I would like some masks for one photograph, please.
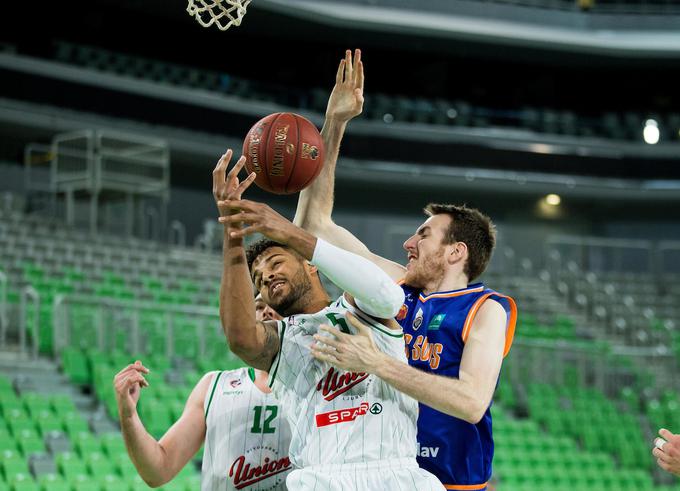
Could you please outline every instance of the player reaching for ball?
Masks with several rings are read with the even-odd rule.
[[[516,317],[515,301],[472,281],[483,273],[490,260],[495,244],[495,229],[490,219],[479,211],[465,206],[429,204],[426,208],[427,219],[403,245],[409,263],[405,267],[374,254],[350,232],[334,223],[332,218],[335,165],[345,123],[339,120],[324,137],[328,157],[319,177],[300,194],[295,222],[314,235],[371,261],[396,281],[402,279],[405,299],[397,318],[404,331],[409,364],[380,352],[380,346],[373,342],[374,330],[362,328],[358,337],[332,331],[323,333],[334,337],[312,350],[316,358],[342,369],[375,374],[395,388],[421,401],[418,420],[419,465],[438,477],[448,490],[485,490],[492,472],[493,442],[490,406],[504,356],[508,353],[513,339]],[[338,73],[336,84],[350,86],[362,64],[347,51],[343,73]]]
[[[157,487],[171,481],[204,444],[201,491],[270,490],[285,490],[285,479],[292,466],[288,457],[291,429],[282,414],[282,406],[272,394],[267,384],[268,373],[250,368],[205,373],[188,397],[183,414],[158,442],[145,429],[137,413],[137,404],[142,388],[148,385],[143,375],[150,371],[138,361],[120,371],[114,378],[114,387],[118,404],[121,429],[129,456],[144,481],[151,487]],[[259,322],[282,318],[258,296],[255,300],[254,316]]]
[[[238,198],[256,176],[252,172],[242,184],[236,176],[245,163],[244,156],[227,175],[226,170],[232,153],[227,151],[213,172],[213,193],[220,210],[220,222],[224,224],[224,266],[220,294],[220,317],[232,351],[253,367],[270,371],[269,383],[278,399],[287,407],[292,433],[290,457],[296,468],[286,479],[289,489],[313,490],[444,489],[435,477],[419,468],[415,460],[417,403],[372,375],[339,371],[327,364],[312,359],[309,353],[321,324],[331,324],[335,329],[350,333],[354,315],[362,319],[376,334],[376,342],[382,351],[405,363],[403,334],[393,318],[403,301],[403,292],[387,275],[369,261],[319,240],[288,221],[266,205]],[[277,322],[259,322],[253,317],[250,291],[253,283],[266,302],[287,318]],[[336,110],[344,110],[348,121],[355,113],[357,93],[352,85],[336,85],[329,106],[337,104]],[[319,270],[346,293],[331,303],[319,278]],[[243,237],[258,231],[268,238],[251,245],[246,256]]]

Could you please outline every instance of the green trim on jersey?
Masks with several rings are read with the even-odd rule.
[[[357,309],[356,310],[355,314],[359,319],[365,323],[370,327],[382,333],[391,337],[398,338],[403,338],[403,332],[401,329],[393,333],[388,330],[382,328],[377,325],[376,322],[369,318],[367,314],[364,313]],[[345,299],[343,294],[341,297],[341,305],[351,312],[353,307],[348,304]]]
[[[254,369],[255,368],[249,367],[248,370],[248,374],[252,382],[255,382],[256,376]]]
[[[215,378],[215,379],[209,400],[205,412],[205,418],[207,419],[208,412],[218,383],[219,379],[223,372],[221,371],[220,370]]]
[[[279,321],[276,321],[281,323],[280,344],[279,351],[276,357],[276,367],[272,370],[270,380],[268,386],[272,388],[278,369],[280,362],[281,355],[282,345],[284,339],[286,327],[286,322],[283,320]]]

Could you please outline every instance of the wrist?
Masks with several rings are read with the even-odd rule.
[[[378,352],[374,360],[369,367],[369,372],[380,378],[384,380],[389,372],[389,365],[394,361],[392,357],[382,352]]]

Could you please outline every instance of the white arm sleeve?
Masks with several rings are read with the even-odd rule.
[[[390,276],[372,262],[362,257],[334,246],[318,237],[311,262],[338,287],[352,295],[358,307],[364,312],[375,317],[386,319],[396,316],[404,301],[404,294],[402,288],[392,280]]]

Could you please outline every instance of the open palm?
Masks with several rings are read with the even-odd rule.
[[[361,51],[356,49],[353,60],[351,51],[347,49],[345,58],[340,62],[336,77],[336,83],[329,99],[326,114],[326,118],[346,122],[360,114],[362,111],[364,100],[363,92],[364,84],[364,78],[363,65],[361,59]]]

